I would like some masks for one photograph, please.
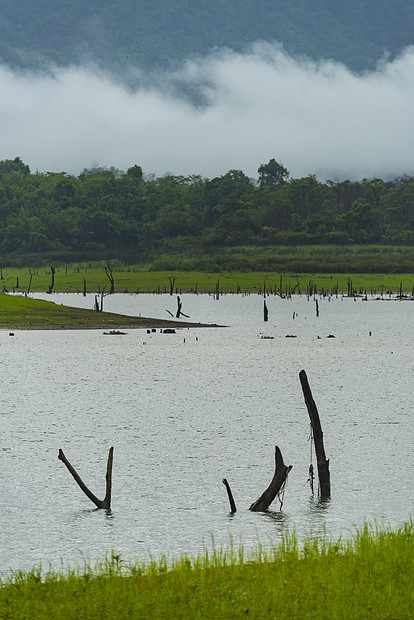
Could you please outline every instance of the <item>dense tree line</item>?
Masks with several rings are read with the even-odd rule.
[[[388,182],[378,178],[359,181],[319,181],[314,175],[291,179],[287,168],[273,159],[259,167],[257,180],[250,178],[238,169],[212,179],[193,176],[144,177],[141,167],[136,165],[123,172],[113,169],[86,170],[77,177],[62,172],[32,173],[19,157],[12,160],[0,161],[0,254],[17,256],[24,253],[45,253],[137,256],[143,253],[189,247],[211,248],[252,244],[312,244],[385,243],[414,244],[414,177],[404,176]]]

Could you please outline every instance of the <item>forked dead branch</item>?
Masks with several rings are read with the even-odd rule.
[[[282,494],[285,487],[288,475],[293,466],[286,466],[283,460],[282,453],[277,445],[275,448],[275,472],[272,480],[269,486],[257,500],[251,504],[249,510],[256,512],[266,511],[269,507],[276,497],[278,497],[281,504],[280,509],[283,505]],[[236,506],[227,478],[222,481],[226,488],[232,513],[236,513]]]
[[[62,449],[59,450],[58,458],[63,462],[77,483],[90,500],[100,509],[110,510],[111,504],[112,473],[113,457],[113,447],[111,447],[108,456],[106,478],[106,494],[104,499],[100,500],[93,494],[82,480],[79,475],[67,459],[64,454]]]

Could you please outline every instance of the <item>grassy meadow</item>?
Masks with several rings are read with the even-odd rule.
[[[50,288],[52,278],[51,267],[55,269],[53,292],[92,292],[109,291],[111,287],[110,275],[114,279],[115,292],[169,292],[173,282],[175,291],[208,293],[216,290],[217,282],[222,293],[234,293],[238,292],[261,293],[264,288],[282,293],[291,292],[305,293],[311,290],[348,293],[350,285],[353,292],[378,294],[388,291],[397,292],[401,287],[406,294],[412,294],[414,287],[414,248],[410,246],[377,246],[373,245],[335,246],[247,246],[220,248],[208,251],[197,248],[184,248],[179,251],[162,252],[146,257],[145,262],[115,258],[104,261],[89,260],[65,262],[62,258],[29,256],[4,260],[3,267],[0,260],[0,290],[44,292]]]
[[[0,329],[101,329],[118,330],[122,328],[152,328],[193,326],[193,323],[140,317],[135,317],[75,308],[35,299],[21,295],[11,295],[0,293]]]
[[[296,293],[306,294],[310,291],[347,294],[351,286],[352,291],[361,294],[380,294],[388,292],[397,293],[401,287],[404,292],[411,295],[414,289],[414,273],[395,274],[379,273],[309,273],[305,272],[291,273],[264,271],[241,272],[237,271],[208,272],[192,270],[186,271],[152,271],[138,265],[130,265],[117,261],[110,261],[115,292],[146,293],[169,293],[172,285],[174,292],[189,293],[213,293],[218,285],[220,293],[262,293],[264,289],[277,294]],[[55,265],[53,292],[66,292],[81,293],[85,290],[92,293],[109,292],[111,284],[105,270],[107,263],[100,263]],[[51,283],[52,277],[50,265],[36,268],[10,267],[1,269],[0,291],[15,292],[47,292]]]
[[[396,530],[372,528],[366,525],[349,540],[334,542],[309,538],[300,544],[296,536],[287,534],[280,544],[268,550],[258,547],[247,556],[242,547],[206,551],[194,558],[186,557],[171,561],[164,558],[146,563],[125,564],[114,552],[93,569],[86,564],[82,568],[61,573],[50,570],[44,574],[39,567],[27,572],[15,571],[2,580],[0,591],[0,617],[17,619],[84,618],[163,618],[260,618],[333,620],[338,619],[408,619],[414,617],[414,526],[411,520]]]

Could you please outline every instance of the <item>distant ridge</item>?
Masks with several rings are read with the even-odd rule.
[[[0,62],[14,68],[40,68],[46,61],[62,65],[78,64],[88,61],[125,76],[132,68],[155,69],[177,68],[183,60],[196,55],[208,54],[214,48],[225,47],[240,51],[250,44],[259,40],[279,43],[291,54],[302,54],[314,59],[330,58],[344,63],[353,70],[362,71],[374,67],[377,61],[386,54],[394,57],[405,47],[414,43],[414,3],[410,0],[394,0],[390,2],[375,0],[340,0],[295,0],[179,0],[155,0],[151,2],[140,0],[90,0],[83,2],[71,0],[0,0]]]

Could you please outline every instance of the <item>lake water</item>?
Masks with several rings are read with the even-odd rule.
[[[319,317],[315,300],[297,296],[290,300],[268,297],[269,321],[263,322],[263,299],[257,295],[226,295],[217,300],[207,295],[182,295],[183,311],[192,321],[222,324],[226,328],[180,330],[173,334],[130,329],[122,336],[104,336],[102,331],[30,331],[0,332],[1,507],[0,512],[1,570],[82,564],[84,558],[93,563],[112,550],[127,561],[184,553],[195,554],[207,546],[243,542],[247,550],[260,541],[265,546],[278,541],[284,531],[329,536],[351,535],[364,523],[397,526],[413,515],[414,303],[408,301],[336,298],[318,299]],[[324,430],[325,451],[330,461],[332,498],[321,504],[307,483],[309,463],[317,464],[309,439],[309,419],[298,377],[305,368]],[[176,298],[168,295],[123,295],[105,297],[104,310],[129,314],[166,318],[177,309]],[[268,513],[251,513],[248,509],[268,485],[274,473],[274,446],[279,445],[286,464],[293,465],[286,487],[283,508],[276,499]],[[112,511],[97,510],[57,458],[59,447],[97,497],[104,498],[107,454],[114,445]],[[54,302],[93,308],[93,296],[43,295]],[[222,478],[230,482],[238,510],[232,516]]]

